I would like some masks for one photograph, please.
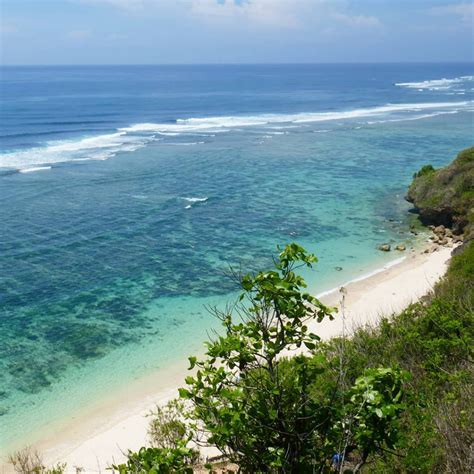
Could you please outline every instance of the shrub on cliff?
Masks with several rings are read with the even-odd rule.
[[[431,294],[391,318],[383,318],[376,328],[360,328],[350,339],[332,339],[320,349],[325,353],[333,372],[338,372],[340,367],[339,348],[343,343],[345,354],[345,372],[348,381],[353,380],[361,370],[371,367],[385,366],[400,367],[411,376],[404,383],[406,407],[400,422],[397,455],[378,459],[366,468],[366,472],[472,472],[474,468],[471,447],[474,436],[474,397],[473,388],[474,374],[472,362],[474,342],[474,240],[465,245],[464,251],[452,258],[447,274],[436,286]]]
[[[462,150],[451,164],[435,171],[431,165],[424,166],[419,172],[415,173],[413,182],[408,191],[407,200],[413,203],[420,216],[420,218],[424,224],[444,225],[452,228],[455,232],[460,233],[464,232],[468,240],[474,236],[474,147]]]
[[[414,173],[413,178],[418,178],[426,175],[431,173],[435,171],[435,168],[430,164],[428,165],[424,165],[419,171]]]

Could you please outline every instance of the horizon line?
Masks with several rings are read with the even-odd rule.
[[[271,66],[326,65],[374,65],[393,64],[393,65],[402,64],[470,64],[474,65],[474,59],[470,60],[458,60],[414,61],[345,61],[338,61],[330,62],[326,61],[302,62],[230,62],[174,63],[34,63],[28,64],[24,63],[14,64],[4,64],[0,63],[0,67],[112,67],[135,66],[204,66]]]

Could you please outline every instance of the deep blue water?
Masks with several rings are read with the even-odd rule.
[[[235,296],[236,284],[229,276],[229,265],[255,270],[269,266],[277,245],[296,240],[321,257],[316,271],[308,274],[312,290],[317,293],[380,266],[400,255],[382,255],[375,249],[381,241],[410,242],[408,207],[402,198],[413,173],[424,164],[444,165],[473,141],[474,68],[472,64],[401,65],[377,65],[30,67],[1,67],[0,206],[0,444],[4,446],[19,442],[56,418],[65,417],[97,396],[198,350],[214,322],[204,309],[204,304],[222,304]]]

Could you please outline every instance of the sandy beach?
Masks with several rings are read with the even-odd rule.
[[[183,361],[144,380],[140,380],[109,399],[98,402],[96,406],[87,408],[63,425],[52,428],[49,433],[45,433],[44,439],[33,447],[43,453],[45,463],[67,462],[70,472],[75,472],[75,467],[80,465],[87,473],[105,472],[110,463],[122,461],[127,449],[135,450],[147,443],[148,414],[155,404],[164,402],[177,394],[177,388],[182,384],[187,368],[187,361]],[[367,324],[375,324],[382,315],[388,315],[401,310],[427,293],[445,272],[452,248],[441,248],[433,253],[422,253],[418,250],[403,253],[404,260],[373,273],[366,278],[345,284],[344,319],[340,310],[334,321],[325,321],[313,325],[312,330],[326,339],[344,333],[349,334],[356,327]],[[321,300],[328,305],[341,309],[341,292],[339,287],[334,290],[321,296]],[[11,469],[5,464],[0,472],[8,473]]]

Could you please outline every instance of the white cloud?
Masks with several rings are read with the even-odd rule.
[[[212,22],[219,21],[223,22],[230,21],[246,22],[278,27],[295,27],[299,25],[299,14],[305,10],[315,8],[320,4],[325,3],[329,0],[172,0],[164,2],[160,0],[75,0],[81,3],[92,4],[103,4],[130,11],[150,10],[154,8],[158,11],[158,7],[175,8],[183,13],[188,13],[195,17]]]
[[[218,20],[222,21],[231,20],[236,23],[241,22],[253,23],[263,26],[283,28],[298,28],[304,26],[314,27],[318,24],[341,23],[354,28],[380,27],[382,25],[379,19],[373,16],[357,15],[351,15],[343,11],[341,2],[325,0],[244,0],[240,1],[228,0],[218,2],[214,0],[191,0],[191,12],[195,15],[210,21]]]
[[[369,15],[349,14],[346,10],[347,2],[343,0],[176,0],[172,1],[154,0],[75,0],[90,4],[103,4],[127,10],[152,12],[153,8],[158,14],[164,6],[168,9],[175,7],[177,14],[186,14],[205,22],[225,26],[253,25],[265,28],[273,28],[294,29],[306,27],[315,28],[318,24],[328,28],[332,24],[341,23],[352,28],[366,28],[381,27],[380,19]]]
[[[221,2],[214,0],[191,0],[191,14],[209,21],[225,21],[253,23],[264,26],[286,28],[295,28],[301,26],[301,19],[300,15],[312,5],[314,9],[324,1],[322,0],[251,0],[239,2],[232,0],[228,0]]]
[[[453,15],[458,16],[461,20],[463,22],[473,25],[474,21],[474,3],[462,3],[458,4],[448,5],[443,6],[435,7],[431,9],[431,13],[437,15]]]

